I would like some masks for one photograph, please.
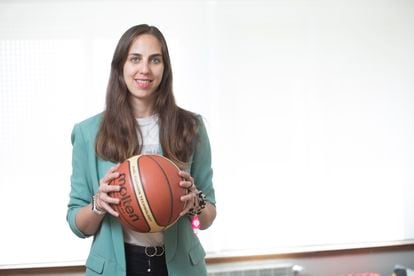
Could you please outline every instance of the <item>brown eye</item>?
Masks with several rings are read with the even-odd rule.
[[[154,64],[158,64],[162,62],[161,58],[157,57],[156,57],[152,59],[152,63]]]
[[[135,56],[130,58],[130,62],[134,63],[138,63],[140,60],[140,58]]]

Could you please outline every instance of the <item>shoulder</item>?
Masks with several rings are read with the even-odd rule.
[[[198,114],[194,114],[194,117],[196,126],[196,130],[198,138],[199,139],[208,139],[208,136],[206,126],[206,120],[202,115]]]
[[[95,140],[96,135],[100,126],[101,120],[102,122],[103,113],[100,113],[79,122],[74,125],[72,133],[72,141],[75,137],[76,136],[80,135],[84,138],[82,139],[91,140]]]
[[[201,126],[202,128],[204,125],[203,118],[200,114],[189,111],[182,108],[178,108],[178,112],[180,121],[185,124],[188,125],[188,123],[191,123],[197,127],[197,128]]]
[[[90,128],[99,127],[101,120],[102,122],[103,113],[98,113],[84,120],[77,123],[76,125],[81,128],[86,128],[86,129]]]
[[[200,114],[196,113],[180,108],[178,110],[178,117],[180,124],[181,124],[187,129],[192,129],[189,131],[194,134],[193,138],[193,142],[197,145],[203,142],[203,141],[209,143],[208,139],[209,140],[205,123],[205,118]]]

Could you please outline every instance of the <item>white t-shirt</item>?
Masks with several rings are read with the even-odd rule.
[[[137,118],[137,121],[141,131],[143,139],[139,138],[142,145],[142,154],[162,154],[161,145],[159,139],[159,134],[158,115],[155,114],[149,117]],[[142,233],[134,231],[125,227],[123,228],[124,234],[124,240],[126,243],[138,245],[143,246],[160,246],[164,244],[164,236],[163,232],[147,233]]]

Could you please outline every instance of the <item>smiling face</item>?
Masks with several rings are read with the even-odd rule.
[[[126,61],[123,68],[123,76],[128,89],[130,93],[129,97],[133,107],[136,117],[144,117],[152,114],[152,106],[154,101],[155,93],[163,77],[164,66],[161,48],[161,44],[156,37],[150,34],[142,34],[137,37],[131,45]]]

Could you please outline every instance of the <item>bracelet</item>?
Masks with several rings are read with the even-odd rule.
[[[201,191],[198,191],[197,194],[196,202],[194,202],[194,206],[189,211],[190,215],[200,215],[202,211],[205,207],[207,202],[205,194]]]
[[[102,210],[99,210],[96,205],[96,200],[95,195],[91,197],[91,200],[92,210],[95,214],[100,215],[104,215],[106,212]]]

